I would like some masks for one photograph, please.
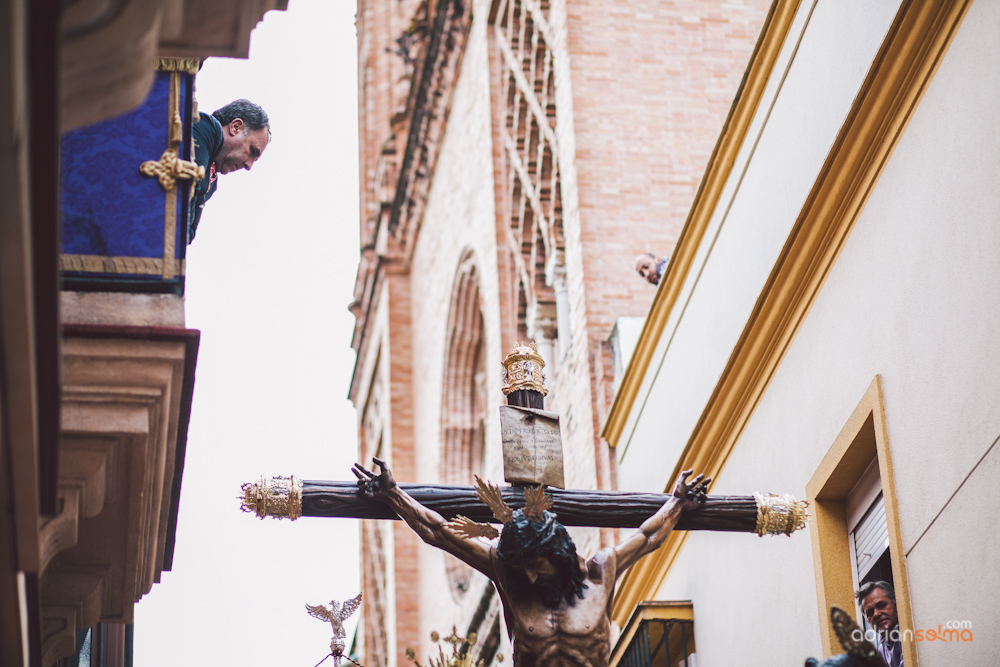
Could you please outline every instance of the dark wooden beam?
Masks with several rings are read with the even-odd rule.
[[[553,510],[561,523],[568,526],[635,528],[656,511],[671,497],[667,494],[548,489],[554,503]],[[302,516],[395,520],[400,518],[385,504],[361,495],[355,482],[303,480]],[[757,505],[753,496],[713,496],[709,495],[703,507],[684,513],[676,528],[680,530],[703,530],[737,532],[754,532],[757,524]],[[418,502],[450,519],[462,515],[479,522],[496,523],[488,507],[478,500],[473,487],[417,484],[398,485]],[[503,487],[503,497],[509,506],[517,510],[524,505],[523,491],[515,487]]]

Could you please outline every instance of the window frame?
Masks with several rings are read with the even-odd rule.
[[[877,459],[888,528],[890,556],[900,630],[904,631],[913,627],[904,556],[880,375],[876,375],[806,486],[807,497],[814,514],[811,536],[817,588],[817,599],[824,656],[843,652],[830,621],[830,606],[838,606],[845,610],[855,609],[853,573],[851,558],[850,532],[853,527],[848,526],[847,498],[862,478],[873,459]],[[917,666],[915,643],[903,640],[904,663],[909,667]]]

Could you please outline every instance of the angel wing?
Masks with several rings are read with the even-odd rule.
[[[308,613],[315,618],[322,620],[326,622],[330,622],[333,620],[333,616],[329,610],[324,606],[313,606],[306,604],[305,606]]]
[[[343,603],[340,618],[343,620],[349,618],[356,610],[360,605],[363,593],[359,593],[355,598],[347,600]]]
[[[499,537],[499,531],[494,527],[490,525],[476,522],[462,515],[458,515],[455,519],[446,523],[446,527],[464,539],[469,539],[477,537],[484,537],[490,539]]]

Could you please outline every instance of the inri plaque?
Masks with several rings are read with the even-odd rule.
[[[500,406],[505,481],[515,484],[545,485],[560,488],[565,488],[562,448],[558,414],[542,410],[512,406]]]

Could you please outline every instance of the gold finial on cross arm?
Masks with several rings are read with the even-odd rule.
[[[757,524],[754,532],[761,536],[768,534],[782,534],[789,535],[806,526],[808,502],[797,500],[789,494],[780,495],[766,494],[755,492],[753,496],[757,504]]]
[[[288,518],[294,521],[302,515],[302,481],[292,476],[267,478],[262,477],[255,483],[246,483],[241,486],[242,496],[238,497],[241,501],[241,507],[242,511],[255,514],[262,519],[268,516],[279,518]]]

